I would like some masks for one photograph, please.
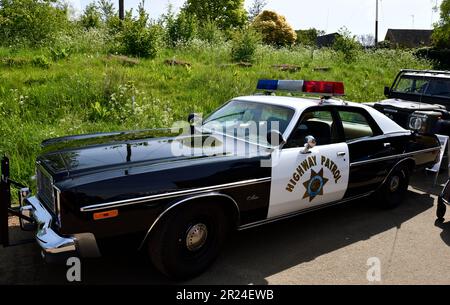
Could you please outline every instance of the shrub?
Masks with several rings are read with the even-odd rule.
[[[255,57],[256,50],[261,41],[260,34],[250,27],[245,29],[239,30],[235,32],[232,42],[231,55],[233,61],[240,62],[253,62]]]
[[[276,46],[289,46],[294,44],[297,38],[297,34],[288,23],[285,18],[286,17],[280,15],[275,12],[266,10],[257,16],[252,24],[252,26],[262,34],[262,38],[264,43]]]
[[[170,9],[165,21],[166,25],[166,35],[167,33],[166,41],[168,46],[173,47],[180,43],[184,44],[192,40],[195,36],[197,29],[197,21],[195,17],[196,16],[188,15],[183,11],[181,11],[176,18]]]
[[[450,49],[425,48],[423,48],[416,51],[415,55],[421,58],[429,60],[433,62],[433,65],[435,69],[450,69]]]
[[[39,55],[34,57],[33,58],[31,62],[34,66],[39,67],[44,69],[48,69],[50,67],[50,63],[47,57],[43,55]]]
[[[122,29],[117,36],[118,44],[118,51],[126,55],[149,58],[153,58],[157,55],[158,49],[158,27],[148,25],[148,15],[141,5],[139,9],[139,14],[137,18],[134,18],[131,11],[127,12],[124,21],[123,19]]]
[[[85,29],[96,28],[100,27],[101,23],[101,14],[95,3],[91,3],[86,6],[86,7],[80,19],[81,24]]]
[[[200,39],[207,42],[212,45],[214,44],[215,45],[224,41],[225,39],[224,35],[215,22],[210,20],[208,20],[205,22],[199,27],[197,36]]]
[[[69,57],[71,52],[70,48],[58,47],[51,48],[49,49],[50,53],[51,58],[52,56],[53,61],[56,61],[68,58]]]
[[[441,13],[440,14],[440,19],[436,25],[432,36],[435,47],[441,49],[450,49],[450,0],[444,0],[441,4],[440,9]]]
[[[346,28],[341,28],[339,32],[340,36],[337,37],[332,47],[336,51],[342,54],[344,59],[348,63],[354,61],[362,47],[360,43],[356,39]]]
[[[65,6],[57,0],[2,0],[0,8],[0,44],[6,45],[15,44],[23,44],[27,46],[35,47],[53,42],[56,35],[69,27],[69,23]]]

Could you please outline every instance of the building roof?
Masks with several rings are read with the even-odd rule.
[[[332,34],[321,35],[323,36],[318,36],[316,40],[316,43],[318,47],[331,47],[334,43],[337,37],[342,36],[338,33],[330,33]]]
[[[414,48],[424,46],[431,46],[431,37],[434,30],[398,29],[388,29],[385,40],[390,42],[393,46],[409,48]]]

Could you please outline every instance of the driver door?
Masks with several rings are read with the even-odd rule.
[[[341,141],[342,137],[336,123],[337,116],[332,109],[328,110],[321,107],[308,110],[303,114],[284,147],[280,150],[274,151],[272,157],[272,178],[268,218],[275,217],[341,200],[347,190],[349,174],[349,151],[346,143]],[[305,152],[305,137],[311,135],[316,139],[317,145]]]

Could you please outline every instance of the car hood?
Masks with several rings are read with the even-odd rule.
[[[174,134],[168,131],[160,130],[148,130],[144,132],[113,133],[93,135],[86,135],[53,139],[43,142],[44,153],[38,157],[38,162],[44,165],[47,169],[55,174],[74,175],[96,171],[107,170],[120,167],[127,167],[142,164],[148,165],[169,162],[228,155],[232,155],[234,150],[244,151],[248,153],[253,153],[259,150],[259,146],[230,137],[216,134],[204,133],[197,134],[193,136],[189,135]]]
[[[375,104],[376,107],[384,106],[395,108],[408,110],[415,111],[426,111],[441,110],[445,110],[445,107],[441,105],[435,104],[422,103],[418,102],[411,101],[399,99],[387,99],[376,103]]]

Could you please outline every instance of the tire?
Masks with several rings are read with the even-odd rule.
[[[409,183],[409,172],[408,168],[404,167],[398,167],[392,171],[378,192],[377,202],[382,208],[387,209],[391,209],[396,207],[404,200],[407,190]]]
[[[439,198],[438,201],[436,212],[436,216],[438,220],[439,221],[443,221],[446,211],[446,206],[444,202],[443,203],[441,198]]]
[[[185,280],[197,276],[207,269],[217,257],[224,243],[229,227],[225,211],[219,204],[209,203],[185,203],[183,206],[176,208],[160,220],[163,221],[156,227],[156,231],[151,234],[148,244],[148,250],[151,260],[156,268],[162,273],[168,277],[175,280]]]

